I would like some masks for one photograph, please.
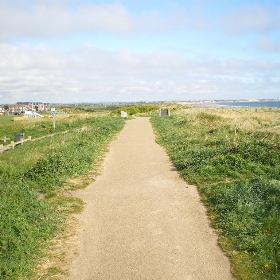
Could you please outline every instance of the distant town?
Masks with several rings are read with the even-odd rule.
[[[24,114],[27,112],[35,112],[37,113],[50,111],[52,106],[74,106],[74,107],[86,105],[89,106],[113,106],[132,105],[136,104],[167,103],[193,104],[210,103],[234,102],[256,102],[275,101],[279,101],[280,98],[275,98],[273,99],[249,99],[227,100],[192,100],[170,101],[154,101],[124,102],[102,102],[96,103],[92,102],[70,103],[55,103],[49,104],[51,103],[33,102],[18,102],[15,104],[0,104],[0,115],[19,115]]]
[[[15,104],[10,104],[0,105],[0,114],[5,115],[19,115],[23,114],[28,111],[29,112],[44,112],[50,110],[50,106],[48,103],[34,102],[19,102]]]

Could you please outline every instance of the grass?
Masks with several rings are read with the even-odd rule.
[[[11,124],[13,121],[14,117],[12,116],[0,116],[0,126],[7,125],[7,124]],[[0,136],[1,138],[1,134]]]
[[[213,224],[220,236],[220,244],[232,261],[234,274],[239,279],[280,279],[279,271],[280,261],[280,180],[280,135],[279,131],[280,109],[260,109],[190,108],[171,117],[153,117],[152,122],[157,134],[157,141],[164,146],[182,177],[188,182],[198,186],[203,200],[209,211],[209,215]]]
[[[72,187],[68,183],[79,177],[88,176],[100,160],[105,151],[106,145],[118,131],[122,129],[124,122],[121,118],[99,117],[84,117],[82,118],[73,118],[62,120],[58,125],[58,130],[68,129],[69,133],[65,135],[60,135],[34,142],[28,142],[21,146],[9,151],[0,154],[0,230],[1,234],[0,247],[0,279],[31,279],[50,241],[64,229],[69,215],[82,210],[83,202],[66,194]],[[41,126],[45,122],[39,122],[20,124],[25,130],[40,136],[50,131]],[[11,124],[6,126],[6,131],[2,129],[8,137],[11,130],[16,130],[18,124]],[[49,268],[48,275],[60,271],[57,267]]]
[[[32,136],[32,138],[35,138],[53,133],[65,131],[71,129],[79,128],[81,123],[82,118],[84,118],[85,114],[78,118],[76,115],[72,115],[68,117],[61,116],[57,117],[56,124],[56,129],[53,128],[53,123],[52,119],[47,117],[42,119],[28,118],[19,121],[6,123],[5,125],[0,126],[0,138],[5,136],[13,140],[16,133],[24,133],[25,137]]]
[[[112,114],[115,115],[117,114],[118,115],[123,111],[127,112],[129,116],[143,114],[147,115],[147,113],[149,113],[154,112],[158,110],[158,106],[152,105],[131,105],[133,106],[129,106],[118,108],[112,111]]]

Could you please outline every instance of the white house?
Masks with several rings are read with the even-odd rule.
[[[43,117],[43,116],[35,112],[29,111],[25,111],[24,116],[31,117]]]

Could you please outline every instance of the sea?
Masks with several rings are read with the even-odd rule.
[[[226,102],[208,103],[203,103],[208,107],[265,107],[276,108],[280,108],[280,100],[272,100],[268,101],[238,101]]]

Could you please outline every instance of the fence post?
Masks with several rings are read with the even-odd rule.
[[[30,136],[28,136],[28,140],[30,141],[32,137]]]
[[[160,117],[163,116],[170,116],[170,108],[166,109],[161,109],[160,107],[159,111],[159,115]]]
[[[11,141],[11,145],[14,150],[15,144],[15,142],[13,141]]]
[[[7,138],[5,135],[4,137],[0,139],[1,140],[2,140],[5,144],[7,140],[10,140],[10,138]]]

